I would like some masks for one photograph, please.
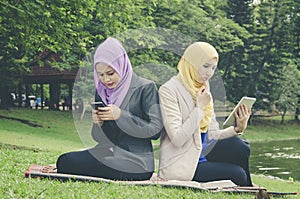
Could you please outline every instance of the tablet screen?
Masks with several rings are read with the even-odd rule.
[[[223,124],[225,127],[225,125],[227,126],[231,126],[235,125],[235,118],[234,114],[237,110],[240,105],[245,104],[248,110],[249,109],[250,109],[256,100],[256,98],[248,97],[244,96],[246,97],[242,97],[242,98],[227,118]]]

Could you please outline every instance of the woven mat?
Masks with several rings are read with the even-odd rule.
[[[40,165],[32,164],[26,172],[25,170],[25,177],[30,178],[45,178],[53,180],[66,181],[82,181],[95,182],[112,183],[124,185],[128,185],[151,186],[156,185],[165,187],[187,188],[199,191],[222,192],[234,193],[241,194],[245,193],[252,194],[266,193],[272,196],[297,195],[297,192],[268,192],[265,188],[261,187],[242,187],[238,186],[229,180],[224,180],[201,183],[193,181],[164,180],[158,178],[156,174],[154,173],[150,180],[138,181],[119,181],[106,179],[97,177],[77,175],[66,174],[56,173],[47,173],[41,172],[44,166]]]

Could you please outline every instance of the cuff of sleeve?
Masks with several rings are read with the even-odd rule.
[[[121,121],[126,120],[129,116],[130,118],[130,113],[128,111],[121,109],[121,113],[120,116],[116,121],[120,122]]]
[[[238,135],[242,135],[243,133],[243,131],[240,132],[239,130],[238,132],[234,126],[232,126],[234,132]]]

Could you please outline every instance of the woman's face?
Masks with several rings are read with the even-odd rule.
[[[199,82],[202,83],[204,83],[208,81],[214,74],[215,70],[217,67],[217,59],[215,58],[211,60],[206,63],[198,69],[199,78]]]
[[[111,89],[116,88],[120,81],[120,77],[118,73],[111,67],[110,66],[99,63],[96,66],[96,71],[98,75],[99,80],[106,86]]]

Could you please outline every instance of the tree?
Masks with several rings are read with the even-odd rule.
[[[142,73],[153,79],[159,79],[156,73],[165,74],[161,69],[166,65],[175,68],[185,48],[194,41],[206,41],[215,46],[220,55],[219,72],[224,79],[228,100],[234,102],[244,95],[257,97],[257,108],[268,108],[271,104],[266,104],[260,99],[265,98],[269,103],[279,105],[278,100],[284,83],[290,75],[287,70],[299,71],[300,28],[299,12],[300,2],[291,0],[282,1],[276,0],[263,0],[255,4],[250,0],[243,1],[239,0],[220,1],[216,0],[187,0],[179,1],[157,0],[139,0],[135,1],[127,0],[120,1],[114,0],[79,0],[45,1],[39,0],[31,1],[1,0],[0,5],[0,42],[1,46],[0,53],[0,107],[7,107],[9,100],[9,92],[16,87],[24,75],[29,72],[33,60],[42,66],[43,64],[38,55],[46,50],[61,55],[62,63],[51,62],[54,68],[67,69],[84,65],[86,55],[93,51],[104,39],[110,36],[117,37],[124,45],[129,54],[134,70]],[[154,65],[159,67],[148,68]]]
[[[290,70],[297,74],[299,59],[299,41],[296,39],[299,38],[299,33],[294,31],[298,29],[299,21],[299,16],[296,14],[299,10],[299,3],[290,0],[284,1],[271,0],[269,1],[264,1],[257,5],[255,19],[255,23],[252,30],[252,52],[249,56],[249,64],[253,68],[249,80],[252,92],[256,95],[258,99],[264,99],[270,103],[266,104],[261,100],[257,101],[260,108],[268,109],[271,105],[280,106],[284,113],[286,112],[285,108],[291,110],[291,108],[295,108],[295,106],[285,106],[289,103],[282,93],[289,93],[285,97],[297,98],[297,94],[298,90],[295,86],[287,85],[283,88],[281,87],[288,82],[298,82],[293,75],[290,74]],[[283,98],[287,102],[283,107],[282,100]]]
[[[280,111],[281,117],[281,125],[282,123],[283,125],[285,116],[288,110],[294,110],[297,108],[298,104],[298,97],[300,93],[300,73],[298,69],[297,71],[296,65],[293,64],[288,62],[289,61],[291,62],[291,60],[287,60],[286,64],[282,69],[281,73],[283,77],[279,80],[274,80],[276,81],[280,81],[277,88],[275,104],[277,109]]]
[[[220,43],[221,47],[220,66],[222,76],[225,82],[226,89],[226,93],[229,101],[234,102],[238,101],[241,97],[247,95],[247,89],[245,89],[245,78],[248,74],[248,67],[246,63],[247,59],[247,41],[251,36],[247,30],[250,25],[251,21],[251,7],[249,1],[245,1],[241,2],[234,0],[223,1],[221,4],[219,1],[209,1],[205,0],[204,9],[208,11],[208,15],[215,19],[219,20],[219,23],[227,29],[226,33],[232,37],[235,37],[239,39],[239,43],[232,45],[230,38],[228,39],[221,35],[217,36],[222,39]],[[227,43],[228,43],[229,48],[225,48]],[[205,8],[208,4],[209,9]],[[239,6],[244,7],[239,9]],[[218,13],[217,17],[215,13]],[[222,47],[224,49],[222,52]]]
[[[0,66],[1,64],[0,85],[1,101],[0,108],[6,108],[9,104],[9,92],[19,80],[20,82],[23,75],[30,71],[31,60],[35,60],[41,64],[37,58],[40,53],[46,50],[49,50],[60,55],[64,62],[61,65],[55,64],[58,68],[69,68],[78,64],[78,58],[86,53],[86,43],[90,43],[89,33],[82,29],[83,24],[90,16],[88,15],[89,9],[95,7],[93,1],[81,1],[77,0],[67,1],[55,1],[47,2],[39,0],[33,1],[14,1],[2,0],[0,10],[0,20],[1,24],[0,29],[1,35],[0,39],[1,49]]]
[[[227,8],[227,18],[230,19],[231,19],[243,27],[248,28],[253,25],[253,8],[252,3],[253,5],[253,0],[228,0],[226,8]]]

